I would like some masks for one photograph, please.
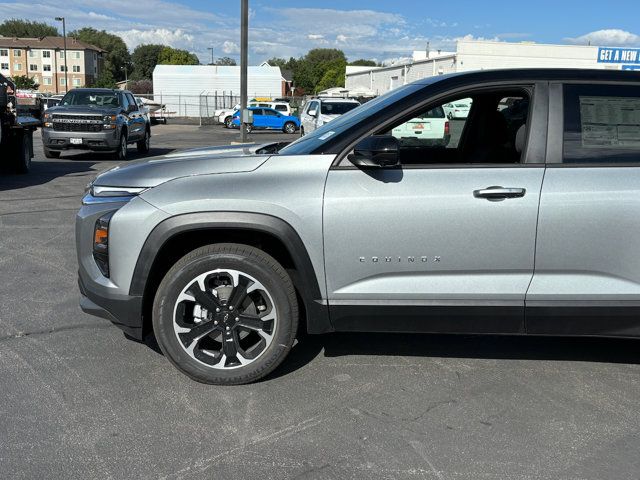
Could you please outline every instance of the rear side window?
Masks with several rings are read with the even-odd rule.
[[[275,108],[278,111],[284,112],[287,111],[287,106],[285,105],[276,105]]]
[[[564,130],[563,163],[619,163],[640,162],[640,87],[625,85],[565,85],[564,90]]]
[[[323,102],[321,108],[321,113],[328,115],[342,115],[356,108],[359,104],[352,102],[346,102],[342,103],[334,102]]]

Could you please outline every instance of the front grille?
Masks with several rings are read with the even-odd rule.
[[[61,123],[54,120],[53,127],[54,131],[73,132],[98,132],[102,131],[102,124],[90,123]]]
[[[102,122],[103,117],[95,115],[73,115],[57,114],[53,114],[53,121],[60,120],[80,120],[89,121]]]

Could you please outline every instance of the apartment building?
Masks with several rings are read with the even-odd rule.
[[[69,89],[91,85],[97,78],[101,71],[103,50],[95,46],[80,41],[71,37],[67,37],[67,78],[70,85],[66,85],[65,74],[65,54],[63,37],[22,38],[4,37],[0,36],[0,73],[8,77],[27,76],[34,79],[39,85],[39,92],[57,94],[65,93]]]

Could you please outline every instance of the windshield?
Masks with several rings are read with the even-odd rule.
[[[352,102],[344,102],[340,103],[336,102],[323,102],[321,106],[321,113],[327,115],[342,115],[356,108],[359,104]]]
[[[117,94],[109,92],[108,93],[98,92],[72,91],[66,94],[61,103],[63,105],[83,106],[100,107],[106,106],[111,107],[118,107],[119,105]]]
[[[343,133],[353,126],[361,122],[370,117],[375,118],[378,113],[406,96],[410,95],[424,87],[424,85],[418,84],[409,84],[397,88],[364,104],[337,118],[292,143],[280,151],[281,154],[290,155],[294,155],[305,154],[319,150],[325,142],[334,137]]]

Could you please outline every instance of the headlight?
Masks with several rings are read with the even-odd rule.
[[[117,116],[115,115],[107,115],[103,117],[103,129],[115,129],[116,127]]]
[[[89,191],[82,200],[83,205],[88,205],[100,203],[119,203],[131,201],[131,199],[149,189],[145,187],[121,187],[99,186],[90,185]]]
[[[109,253],[108,249],[109,229],[110,221],[115,212],[111,212],[97,219],[94,229],[93,254],[95,262],[103,275],[108,278],[110,274],[109,269]]]
[[[43,127],[45,128],[49,128],[53,127],[53,125],[51,121],[52,120],[51,115],[52,114],[46,113],[43,116]]]

